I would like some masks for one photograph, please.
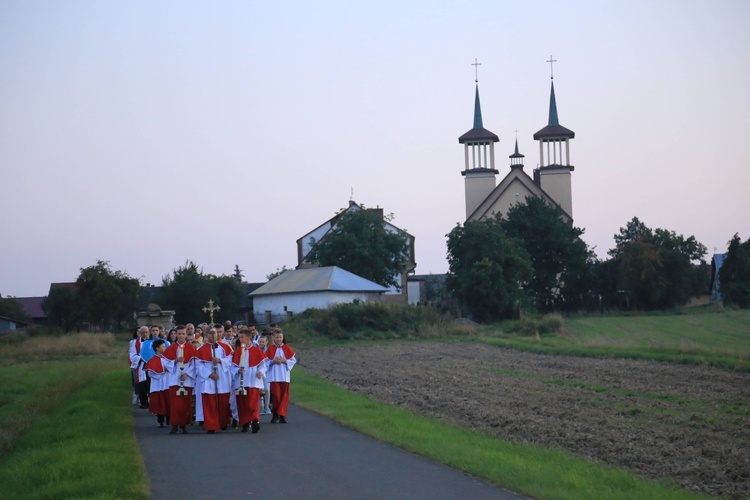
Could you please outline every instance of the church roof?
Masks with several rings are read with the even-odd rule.
[[[255,296],[290,293],[304,293],[325,291],[344,292],[387,292],[387,288],[336,266],[290,270],[285,272],[249,294]]]
[[[534,134],[533,138],[536,140],[548,138],[574,138],[576,133],[560,125],[557,111],[555,94],[554,89],[554,83],[552,82],[551,88],[548,125]]]
[[[475,210],[467,219],[467,221],[478,220],[485,216],[491,216],[490,211],[497,200],[510,188],[514,181],[518,181],[532,194],[543,199],[552,206],[559,206],[559,204],[530,177],[521,169],[516,168],[511,170],[500,182],[495,188]],[[568,221],[573,221],[572,217],[560,205],[560,208]]]
[[[473,128],[461,136],[459,138],[459,143],[474,142],[485,142],[487,141],[498,142],[499,140],[498,136],[492,132],[484,128],[482,119],[481,108],[478,90],[478,86],[477,84],[475,95],[475,103]]]

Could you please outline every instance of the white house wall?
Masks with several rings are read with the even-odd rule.
[[[256,316],[270,310],[273,315],[284,315],[289,311],[296,315],[311,308],[325,309],[334,304],[349,303],[359,300],[363,302],[380,300],[380,293],[356,292],[343,292],[322,291],[313,292],[282,294],[259,296],[253,297],[253,309]]]

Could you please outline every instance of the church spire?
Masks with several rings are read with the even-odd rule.
[[[549,108],[549,113],[548,126],[559,126],[559,122],[557,110],[555,94],[554,87],[554,82],[552,82],[551,85],[550,101]]]
[[[519,168],[523,169],[524,165],[523,164],[523,159],[525,156],[519,152],[517,139],[516,137],[515,144],[515,152],[508,157],[511,159],[511,169],[515,168]]]
[[[482,115],[478,87],[478,82],[476,85],[475,97],[474,114],[474,118],[473,129],[482,129],[483,127]]]

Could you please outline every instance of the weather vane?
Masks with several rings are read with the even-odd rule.
[[[554,60],[551,54],[550,59],[550,60],[545,61],[549,63],[550,63],[551,71],[551,79],[553,79],[553,63],[558,61],[556,60]]]
[[[478,83],[478,66],[482,64],[480,62],[479,64],[477,60],[475,57],[475,62],[471,64],[471,65],[475,67],[475,83]]]
[[[214,306],[214,302],[211,298],[208,302],[208,307],[205,307],[201,310],[205,313],[208,312],[210,316],[210,321],[213,326],[214,321],[213,316],[214,318],[214,313],[215,311],[219,311],[221,309],[219,305]]]

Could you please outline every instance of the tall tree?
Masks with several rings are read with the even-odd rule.
[[[403,262],[407,258],[408,242],[405,234],[388,231],[384,220],[378,212],[364,209],[343,212],[331,230],[320,240],[314,243],[307,259],[323,266],[337,266],[386,287],[400,287],[400,276],[403,270]]]
[[[490,321],[514,316],[526,297],[522,287],[531,277],[532,269],[528,254],[519,243],[506,235],[501,226],[501,219],[493,217],[456,226],[447,236],[449,275],[445,285],[479,321]]]
[[[85,309],[87,317],[93,325],[103,328],[120,328],[122,323],[132,322],[133,316],[137,306],[137,299],[139,288],[139,280],[129,276],[126,272],[118,270],[112,270],[109,262],[98,260],[95,265],[82,269],[76,283],[81,303]]]
[[[64,287],[56,287],[51,289],[49,295],[42,304],[42,308],[47,315],[50,323],[61,328],[66,332],[70,331],[80,322],[85,320],[85,311],[78,293],[75,289]]]
[[[743,243],[740,238],[736,233],[729,243],[726,257],[719,272],[719,276],[722,296],[725,303],[729,305],[736,305],[743,308],[750,307],[750,238]]]
[[[216,297],[212,295],[211,276],[204,274],[202,269],[193,261],[186,261],[184,265],[173,270],[172,275],[165,275],[162,279],[162,287],[156,299],[160,306],[164,309],[175,310],[175,320],[180,323],[191,322],[195,323],[203,321],[205,317],[202,309],[210,298],[218,302]]]
[[[697,241],[693,235],[687,238],[672,231],[658,228],[653,231],[635,216],[631,221],[614,236],[616,247],[609,251],[617,269],[617,288],[627,294],[631,306],[640,309],[653,309],[674,307],[685,304],[691,296],[704,293],[707,288],[707,278],[703,259],[707,252],[706,247]]]
[[[581,237],[583,230],[565,223],[562,218],[562,210],[558,207],[548,205],[542,198],[530,197],[510,208],[506,216],[499,224],[509,237],[514,238],[521,244],[530,257],[533,273],[526,286],[538,311],[548,311],[558,309],[575,309],[583,305],[590,289],[590,269],[594,259],[593,255]]]

